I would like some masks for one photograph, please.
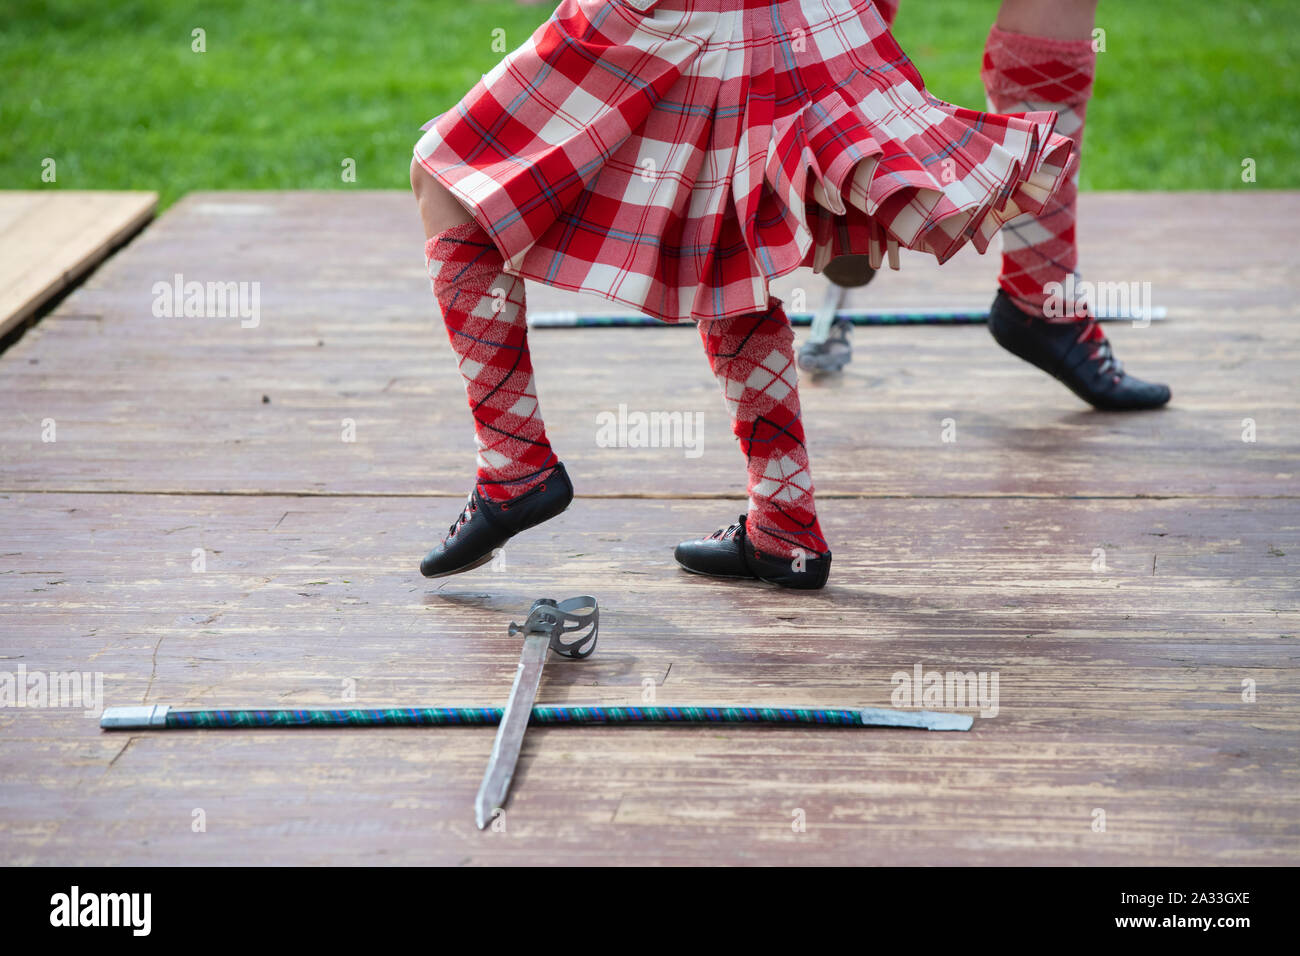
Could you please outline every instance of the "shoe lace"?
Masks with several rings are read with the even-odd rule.
[[[719,529],[709,535],[707,540],[726,540],[734,536],[741,528],[741,523],[736,523],[722,529]]]
[[[1113,373],[1117,378],[1124,375],[1123,365],[1114,354],[1110,344],[1102,328],[1093,316],[1089,314],[1084,328],[1076,340],[1077,343],[1097,343],[1090,353],[1090,358],[1101,362],[1098,368],[1099,374]]]
[[[465,506],[455,521],[450,525],[447,538],[453,537],[460,527],[468,521],[471,515],[477,511],[477,508],[472,491],[468,498]]]

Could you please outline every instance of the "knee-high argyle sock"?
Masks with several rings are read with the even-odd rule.
[[[747,458],[749,503],[746,534],[758,552],[794,558],[797,549],[808,555],[824,554],[828,549],[816,515],[813,488],[800,410],[793,345],[794,333],[780,303],[773,299],[768,311],[734,318],[700,321],[699,328],[710,365],[721,386],[734,431]]]
[[[1068,41],[1006,32],[994,25],[988,37],[983,62],[982,76],[992,109],[1000,114],[1052,109],[1060,113],[1056,131],[1074,140],[1073,172],[1040,214],[1020,216],[1002,228],[1003,256],[1000,285],[1022,311],[1045,317],[1044,304],[1054,290],[1044,291],[1048,283],[1060,283],[1067,289],[1066,277],[1076,272],[1078,259],[1075,229],[1079,163],[1078,158],[1083,136],[1086,107],[1092,91],[1096,57],[1090,40]],[[1083,317],[1087,308],[1082,303],[1066,301],[1060,318],[1069,322]]]
[[[425,248],[427,267],[464,383],[475,426],[478,489],[487,498],[500,501],[515,498],[547,478],[558,461],[547,438],[539,409],[527,337],[524,280],[504,273],[504,259],[480,224],[473,221],[447,230],[428,240]]]

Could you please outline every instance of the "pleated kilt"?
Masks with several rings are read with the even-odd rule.
[[[564,289],[592,293],[670,322],[725,317],[767,309],[769,280],[806,265],[818,271],[836,254],[863,253],[896,266],[898,247],[929,251],[942,263],[968,242],[982,253],[1001,225],[1024,212],[1036,213],[1066,176],[1072,144],[1053,132],[1054,112],[1001,115],[955,107],[933,97],[868,0],[564,0],[549,20],[475,85],[457,106],[426,124],[414,151],[417,160],[466,206],[499,247],[509,272]]]

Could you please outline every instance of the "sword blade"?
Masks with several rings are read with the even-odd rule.
[[[475,801],[476,822],[479,829],[484,829],[491,821],[496,810],[502,808],[506,799],[549,651],[550,636],[546,634],[526,635],[515,679],[499,725],[489,762]]]

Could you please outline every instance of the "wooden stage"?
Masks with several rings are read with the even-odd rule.
[[[1300,864],[1300,257],[1294,239],[1300,193],[1084,195],[1081,227],[1089,279],[1149,282],[1168,322],[1107,327],[1120,356],[1137,374],[1172,383],[1174,403],[1160,413],[1095,414],[1061,387],[1000,350],[981,327],[858,329],[854,362],[836,382],[805,387],[804,405],[823,520],[836,552],[830,588],[810,595],[688,577],[674,567],[671,545],[730,522],[743,508],[743,464],[693,330],[538,330],[532,337],[548,431],[581,496],[562,517],[511,542],[504,567],[427,583],[415,564],[458,513],[471,479],[471,423],[424,269],[414,204],[402,193],[215,193],[191,195],[158,219],[0,357],[0,671],[102,673],[104,705],[339,706],[352,686],[358,706],[502,703],[520,647],[505,631],[540,596],[597,595],[602,607],[601,647],[588,662],[551,661],[539,702],[701,704],[889,706],[896,671],[996,673],[999,707],[967,733],[725,728],[533,729],[528,735],[503,832],[477,832],[471,806],[494,735],[487,728],[109,734],[79,707],[0,708],[0,861],[22,864],[730,863],[785,864]],[[942,270],[915,255],[851,299],[861,307],[986,306],[999,261],[965,252]],[[156,316],[153,287],[179,275],[200,282],[260,282],[259,321]],[[596,415],[619,408],[703,413],[702,449],[600,447]],[[610,308],[600,302],[533,287],[532,309]],[[822,280],[800,272],[776,290],[820,302]]]

